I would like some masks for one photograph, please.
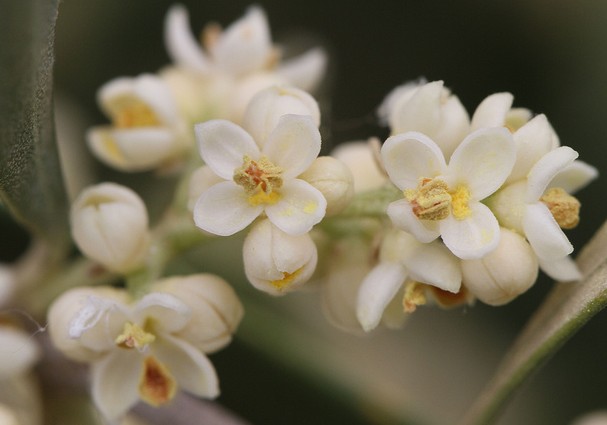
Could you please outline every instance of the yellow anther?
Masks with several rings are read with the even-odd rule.
[[[173,399],[177,390],[177,386],[176,381],[165,366],[153,356],[149,356],[145,358],[142,373],[140,378],[139,389],[140,398],[147,403],[156,407],[165,404]]]
[[[118,336],[115,340],[115,344],[120,347],[129,349],[136,348],[141,350],[151,343],[154,342],[156,337],[152,334],[145,331],[137,325],[129,322],[126,322],[124,326],[123,333]]]
[[[274,286],[276,289],[281,290],[285,288],[290,285],[293,281],[301,272],[303,268],[303,267],[294,271],[293,273],[283,272],[283,278],[276,280],[270,282],[272,286]]]
[[[471,209],[469,208],[470,192],[468,188],[464,185],[460,185],[451,193],[452,205],[452,212],[454,217],[459,220],[463,220],[471,215]]]
[[[248,200],[251,205],[270,204],[274,204],[280,199],[280,195],[277,191],[282,186],[283,182],[281,175],[283,171],[281,167],[275,165],[266,157],[262,157],[256,161],[245,155],[243,159],[243,166],[235,170],[233,178],[234,182],[243,187],[249,196]]]
[[[417,306],[424,305],[426,304],[427,300],[426,298],[424,285],[414,281],[410,281],[406,283],[403,300],[403,308],[406,313],[413,313],[417,308]]]
[[[404,190],[404,197],[411,203],[413,212],[420,220],[434,220],[432,221],[442,220],[448,217],[452,200],[447,183],[439,179],[432,179],[422,178],[419,182],[417,189]]]
[[[123,102],[117,113],[113,116],[114,125],[119,128],[124,128],[147,127],[160,125],[160,121],[154,111],[147,105],[139,101],[131,100]]]
[[[579,213],[581,204],[576,198],[570,195],[562,188],[550,188],[540,199],[549,209],[559,226],[564,229],[571,229],[576,227],[579,222]]]

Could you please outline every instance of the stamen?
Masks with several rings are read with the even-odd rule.
[[[156,337],[152,334],[145,331],[137,325],[129,322],[125,322],[123,333],[118,336],[115,340],[116,345],[122,348],[131,349],[136,348],[142,351],[146,346],[155,341]]]
[[[283,278],[278,280],[275,280],[270,282],[276,289],[281,290],[285,288],[292,283],[295,278],[300,274],[303,268],[303,267],[294,271],[293,273],[283,272]]]
[[[125,101],[122,106],[113,118],[114,124],[117,128],[131,128],[156,126],[160,125],[160,122],[154,111],[147,105],[139,101]]]
[[[149,356],[145,358],[141,377],[139,387],[140,398],[147,403],[156,407],[165,404],[173,399],[177,390],[177,385],[175,380],[166,367],[153,356]]]
[[[435,179],[421,178],[417,188],[404,191],[404,196],[412,205],[413,212],[420,220],[431,220],[435,221],[442,220],[448,217],[452,200],[447,183],[439,179]]]
[[[282,186],[283,182],[281,176],[283,171],[282,168],[275,165],[265,157],[261,157],[258,161],[254,161],[249,157],[245,155],[243,159],[243,166],[234,171],[234,178],[235,183],[243,187],[249,196],[248,202],[254,206],[262,204],[275,204],[280,198],[280,194],[276,191]]]
[[[579,222],[579,213],[581,205],[579,201],[574,197],[570,195],[562,188],[550,188],[540,199],[549,209],[559,226],[564,229],[571,229],[576,227]]]
[[[406,283],[403,300],[403,307],[405,313],[412,313],[416,311],[417,307],[421,305],[425,305],[427,301],[425,293],[424,285],[414,281],[410,281]]]

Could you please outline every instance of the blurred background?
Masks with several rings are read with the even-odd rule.
[[[319,95],[323,106],[323,142],[327,148],[348,140],[378,136],[384,139],[388,131],[376,125],[375,109],[393,87],[412,79],[442,80],[457,95],[470,113],[487,94],[507,90],[515,95],[515,105],[546,114],[563,142],[580,152],[580,158],[606,172],[607,160],[607,3],[599,0],[557,1],[415,0],[359,2],[312,0],[293,2],[266,0],[258,2],[267,12],[275,42],[320,44],[329,51],[331,60],[329,76]],[[227,239],[191,256],[184,268],[217,272],[232,281],[244,298],[247,314],[234,344],[211,358],[220,375],[222,392],[218,402],[251,424],[454,424],[489,380],[502,355],[553,284],[543,276],[527,294],[505,307],[493,308],[478,304],[473,308],[445,311],[421,308],[401,332],[378,331],[363,339],[334,330],[323,317],[317,293],[302,293],[275,300],[250,288],[235,263],[240,255],[227,255],[240,241]],[[76,129],[106,122],[95,102],[96,89],[112,78],[154,72],[169,62],[163,43],[163,18],[172,1],[120,0],[86,1],[66,0],[60,4],[56,43],[56,92],[69,110]],[[607,358],[607,314],[599,314],[518,392],[498,424],[566,424],[589,410],[606,408]],[[607,217],[603,176],[579,194],[583,207],[580,227],[567,233],[578,251]],[[226,25],[240,17],[250,3],[241,0],[221,1],[183,1],[189,10],[192,27],[197,34],[209,20]],[[124,183],[145,191],[164,183],[151,174],[128,176],[108,171],[92,160],[91,164],[104,178]],[[25,235],[4,223],[3,234],[17,241],[13,252],[25,247]]]

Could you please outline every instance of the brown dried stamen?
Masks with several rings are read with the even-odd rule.
[[[576,227],[579,222],[579,213],[581,204],[576,198],[570,195],[562,188],[550,188],[539,200],[546,205],[561,228],[566,229],[571,229]]]
[[[413,212],[420,220],[431,220],[436,221],[445,219],[449,216],[452,199],[447,183],[439,179],[434,179],[422,178],[419,182],[417,189],[404,190],[404,197],[411,203]]]
[[[153,356],[145,357],[142,374],[140,379],[139,390],[140,396],[142,400],[151,405],[156,407],[165,404],[173,399],[177,390],[177,386],[176,381],[165,366]]]

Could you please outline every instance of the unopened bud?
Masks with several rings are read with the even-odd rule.
[[[328,156],[323,156],[316,159],[312,164],[299,178],[303,179],[320,191],[327,201],[326,216],[336,215],[348,206],[354,194],[353,181],[352,174],[346,165],[339,160]]]

